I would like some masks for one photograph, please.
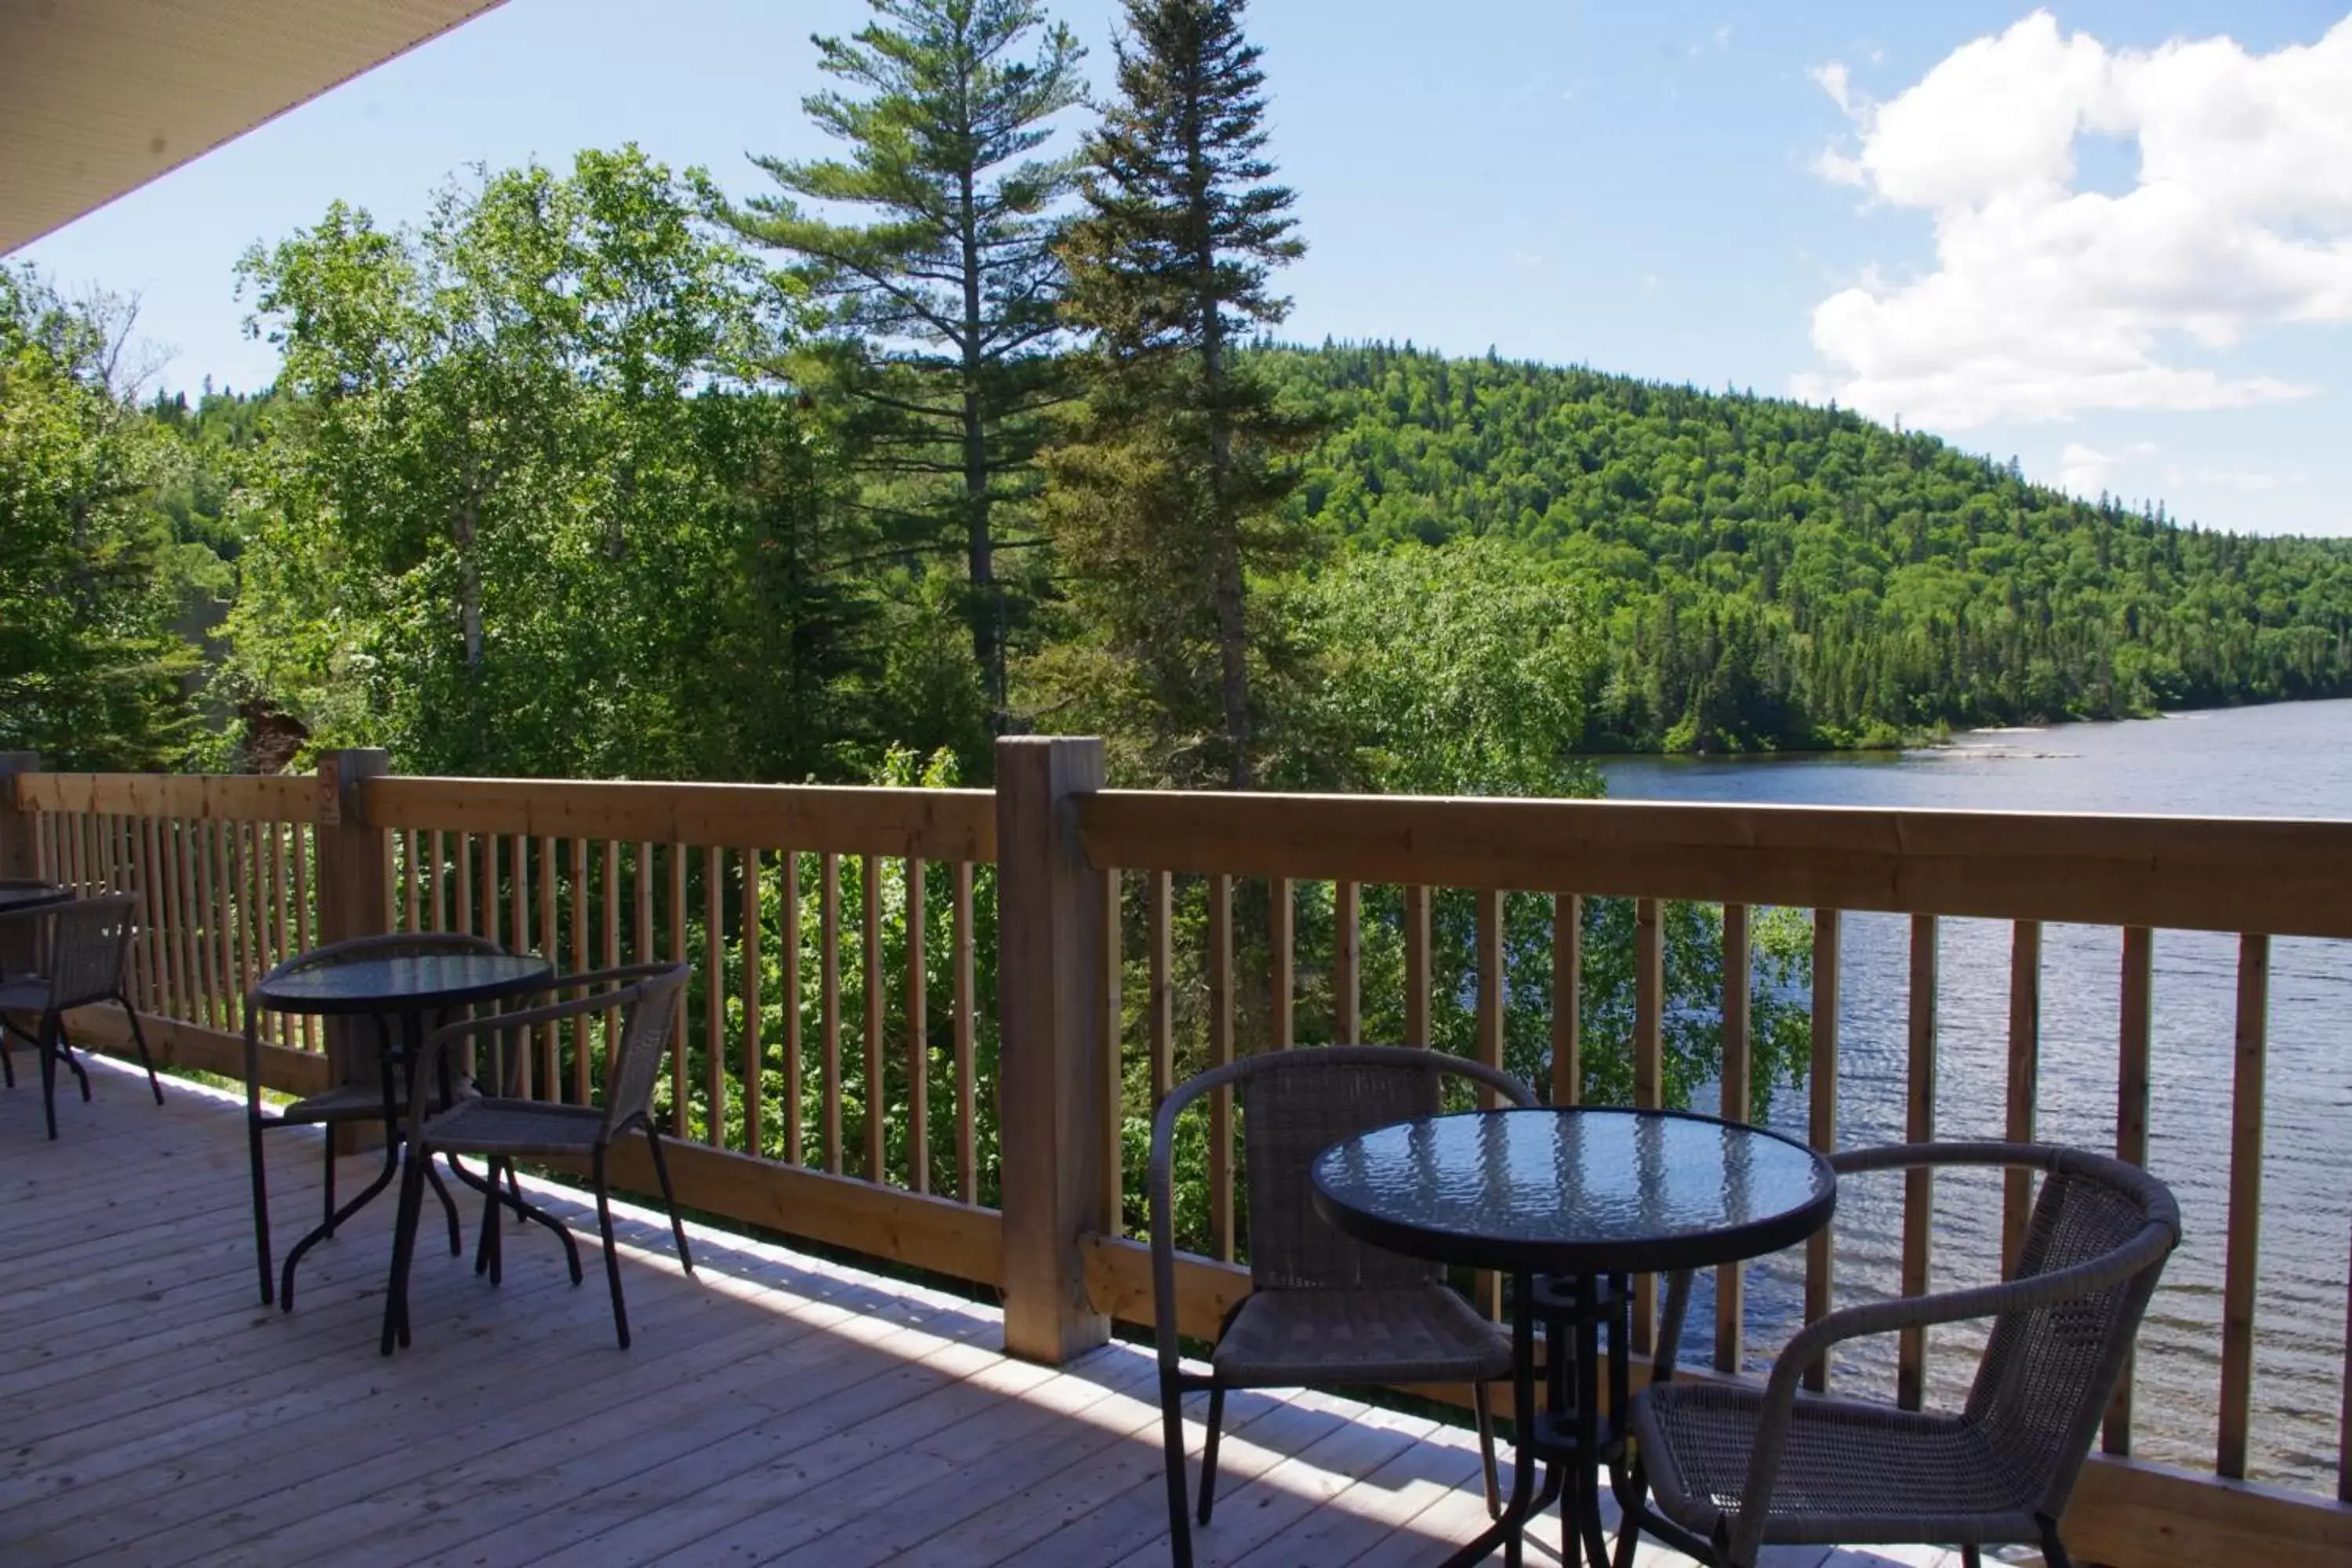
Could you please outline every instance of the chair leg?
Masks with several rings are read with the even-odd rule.
[[[664,1203],[669,1217],[675,1242],[684,1271],[690,1276],[694,1270],[687,1237],[678,1215],[660,1136],[649,1121],[644,1128]]]
[[[266,1183],[266,1171],[262,1140],[264,1126],[257,1116],[248,1115],[248,1135],[257,1254],[260,1280],[260,1296],[263,1306],[273,1304],[275,1296],[271,1261],[271,1247]]]
[[[502,1282],[502,1198],[499,1189],[500,1162],[493,1157],[486,1165],[486,1206],[478,1249],[476,1270],[478,1275],[487,1274],[493,1287]]]
[[[1504,1506],[1497,1462],[1490,1385],[1481,1381],[1473,1384],[1474,1406],[1482,1458],[1482,1468],[1486,1506],[1490,1519],[1499,1518]]]
[[[336,1224],[336,1160],[334,1127],[331,1124],[321,1126],[323,1158],[322,1185],[324,1206],[323,1229],[328,1239],[334,1237]]]
[[[59,1018],[56,1030],[57,1050],[58,1058],[75,1075],[79,1084],[81,1100],[89,1104],[92,1098],[91,1085],[86,1070],[73,1053],[70,1038]]]
[[[2071,1568],[2071,1559],[2061,1540],[2056,1521],[2046,1518],[2037,1518],[2042,1538],[2042,1548],[2046,1568]]]
[[[1981,1568],[1981,1560],[1980,1550],[1976,1544],[1963,1544],[1960,1548],[1963,1568]]]
[[[1222,1384],[1214,1384],[1210,1391],[1197,1518],[1202,1525],[1210,1523],[1213,1503],[1217,1463],[1223,1420],[1225,1389]]]
[[[163,1103],[163,1096],[137,1013],[127,997],[118,993],[116,999],[121,1006],[128,1021],[140,1061],[148,1077],[155,1103],[160,1106]]]
[[[44,1016],[37,1049],[41,1078],[47,1134],[49,1141],[56,1141],[58,1133],[55,1108],[55,1097],[57,1058],[56,1036],[58,1026],[54,1014]]]
[[[459,1216],[452,1195],[436,1169],[428,1162],[425,1168],[425,1178],[438,1200],[446,1219],[449,1255],[454,1258],[462,1256],[462,1238]]]
[[[631,1343],[614,1228],[610,1212],[605,1149],[600,1146],[595,1152],[593,1171],[602,1242],[619,1348],[626,1351]]]
[[[5,1031],[0,1031],[0,1084],[12,1090],[16,1086],[12,1059],[7,1046]]]
[[[1174,1374],[1163,1372],[1160,1379],[1163,1435],[1164,1468],[1168,1500],[1173,1568],[1192,1568],[1191,1516],[1187,1502],[1185,1479],[1185,1450],[1181,1406],[1182,1390]]]

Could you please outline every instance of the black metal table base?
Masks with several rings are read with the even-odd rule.
[[[1610,1330],[1607,1393],[1612,1410],[1623,1412],[1629,1395],[1630,1291],[1622,1275],[1553,1279],[1520,1273],[1513,1279],[1514,1417],[1513,1485],[1508,1505],[1486,1530],[1447,1559],[1448,1568],[1485,1562],[1499,1547],[1511,1568],[1522,1563],[1525,1525],[1557,1502],[1561,1507],[1563,1563],[1611,1568],[1611,1553],[1601,1511],[1601,1468],[1609,1466],[1612,1489],[1626,1495],[1625,1447],[1621,1426],[1604,1417],[1600,1331]],[[1544,1325],[1544,1353],[1538,1364],[1535,1329]],[[1543,1409],[1537,1409],[1538,1381],[1544,1385]],[[1545,1469],[1540,1489],[1535,1482],[1538,1464]]]

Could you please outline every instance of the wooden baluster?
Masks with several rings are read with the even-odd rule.
[[[481,878],[478,889],[480,903],[479,911],[480,934],[493,942],[504,942],[500,928],[500,887],[499,857],[500,835],[487,834],[480,837],[481,853]]]
[[[956,1089],[957,1149],[959,1197],[967,1204],[978,1202],[978,1159],[976,1144],[975,1029],[976,985],[974,969],[973,910],[973,868],[971,862],[958,860],[955,864],[951,899],[951,938],[954,986],[953,1052]]]
[[[2252,1388],[2264,1115],[2270,938],[2248,933],[2241,938],[2238,980],[2223,1300],[2221,1387],[2216,1471],[2230,1480],[2245,1479]]]
[[[603,967],[616,968],[622,963],[622,927],[625,916],[619,839],[605,838],[601,858],[603,910]],[[618,1019],[607,1013],[602,1022],[604,1061],[608,1071],[618,1044]],[[723,963],[714,970],[714,984],[723,989]],[[714,1034],[714,1050],[718,1049],[718,1034]],[[723,942],[716,949],[723,954]],[[719,1124],[723,1134],[723,1117]],[[717,924],[723,929],[723,920]]]
[[[2011,1142],[2032,1142],[2035,1137],[2040,1058],[2042,927],[2039,921],[2019,921],[2013,926],[2011,975],[2010,1024],[2005,1138]],[[2031,1171],[2013,1169],[2004,1172],[2003,1242],[2003,1278],[2013,1277],[2029,1223],[2033,1197],[2033,1182]]]
[[[529,884],[529,835],[520,833],[509,836],[509,924],[512,949],[520,953],[530,949],[530,917],[532,906]],[[538,1068],[540,1051],[527,1030],[524,1037],[515,1039],[512,1045],[517,1054],[515,1075],[518,1093],[526,1100],[558,1093],[558,1086],[551,1079],[544,1079]]]
[[[1360,886],[1354,881],[1340,881],[1334,886],[1334,1043],[1361,1044],[1360,984],[1361,951]]]
[[[1811,1148],[1826,1156],[1835,1151],[1838,1097],[1841,913],[1833,909],[1815,910],[1813,928],[1808,1140]],[[1804,1321],[1814,1322],[1832,1310],[1835,1254],[1832,1228],[1826,1226],[1808,1239],[1804,1296]],[[1826,1390],[1830,1358],[1826,1353],[1805,1369],[1804,1386],[1816,1393]]]
[[[1911,922],[1909,1014],[1906,1142],[1923,1144],[1935,1139],[1938,963],[1937,916],[1915,914]],[[1926,1294],[1929,1289],[1934,1173],[1926,1167],[1906,1172],[1900,1293],[1908,1298]],[[1902,1408],[1916,1410],[1923,1405],[1927,1334],[1923,1327],[1902,1330],[1897,1341],[1897,1403]]]
[[[1634,1097],[1637,1107],[1653,1110],[1663,1105],[1664,929],[1658,901],[1647,899],[1635,900],[1635,1016],[1633,1045]],[[1656,1314],[1654,1275],[1639,1275],[1633,1279],[1633,1348],[1636,1354],[1648,1354],[1654,1347]]]
[[[1173,879],[1168,871],[1150,872],[1147,887],[1147,934],[1150,983],[1149,1007],[1149,1079],[1151,1112],[1156,1116],[1160,1105],[1172,1088],[1174,1015],[1172,927]]]
[[[430,870],[429,899],[431,929],[436,931],[446,931],[449,930],[446,904],[447,837],[442,829],[433,829],[430,835]]]
[[[272,968],[292,955],[294,950],[289,916],[287,868],[287,845],[289,832],[299,831],[289,824],[273,822],[268,825],[268,853],[269,882],[266,911],[271,932],[266,957],[266,967]],[[292,1046],[294,1022],[289,1016],[273,1011],[269,1016],[270,1028],[280,1045]]]
[[[1106,1235],[1123,1235],[1124,1203],[1123,1092],[1123,1045],[1124,1039],[1122,875],[1116,868],[1100,871],[1106,915],[1102,923],[1097,961],[1101,980],[1101,1019],[1098,1026],[1103,1052],[1102,1102],[1095,1119],[1101,1143],[1102,1212],[1106,1216]]]
[[[1208,1067],[1214,1068],[1234,1059],[1234,989],[1232,907],[1233,883],[1231,876],[1218,872],[1208,879]],[[1209,1168],[1212,1245],[1217,1258],[1231,1262],[1235,1255],[1232,1094],[1229,1087],[1210,1090]]]
[[[926,866],[920,858],[909,857],[906,862],[905,937],[906,979],[905,1016],[908,1044],[908,1184],[916,1193],[929,1193],[932,1186],[929,1154],[928,1015],[926,935],[927,910]],[[797,1039],[788,1045],[788,1059],[795,1065],[790,1081],[796,1083]],[[1116,1217],[1119,1206],[1114,1202],[1111,1212]],[[1117,1074],[1111,1079],[1116,1095]]]
[[[2116,1126],[2116,1158],[2143,1169],[2147,1163],[2151,1078],[2153,932],[2147,927],[2128,927],[2123,931]],[[2124,1364],[2105,1412],[2102,1444],[2105,1452],[2123,1458],[2130,1455],[2134,1373],[2132,1350],[2126,1349]]]
[[[725,943],[722,893],[725,873],[725,850],[712,845],[704,848],[705,886],[706,992],[705,1042],[707,1118],[705,1140],[712,1148],[725,1147],[727,1108],[727,1046],[724,1024],[726,983]],[[611,904],[611,889],[608,882],[606,923],[609,936],[617,915]]]
[[[457,884],[455,891],[455,917],[457,934],[473,934],[473,836],[467,832],[460,831],[454,834],[457,870]]]
[[[311,868],[317,853],[316,827],[305,831],[298,826],[295,847],[294,880],[295,910],[299,951],[308,952],[313,947],[314,910],[310,889]],[[304,1049],[316,1052],[321,1048],[320,1021],[307,1014],[300,1020]]]
[[[193,965],[192,913],[186,825],[174,818],[160,822],[169,942],[173,973],[174,1016],[186,1022],[201,1021],[200,984]]]
[[[679,988],[673,1004],[671,1062],[672,1112],[670,1135],[681,1141],[688,1137],[689,1121],[688,1040],[686,987]],[[685,963],[688,958],[690,917],[688,903],[687,846],[677,843],[667,845],[669,874],[667,904],[670,944],[669,957],[673,963]],[[575,942],[584,952],[584,933],[579,912],[587,895],[583,858],[575,858],[574,907]],[[575,858],[584,853],[575,839]],[[576,1042],[584,1044],[584,1037],[575,1036]],[[578,1058],[584,1058],[584,1050],[578,1050]]]
[[[1554,921],[1550,1088],[1551,1104],[1572,1107],[1581,1100],[1580,1033],[1582,900],[1580,895],[1564,893],[1553,897]]]
[[[405,929],[412,932],[418,931],[423,910],[422,864],[425,835],[423,830],[412,828],[407,831],[403,840],[405,853],[405,875],[404,881]]]
[[[142,821],[142,894],[151,944],[150,966],[152,992],[147,1000],[148,1010],[169,1016],[177,1011],[177,973],[172,962],[169,902],[166,891],[167,873],[165,831],[169,825],[151,816]]]
[[[819,911],[822,1104],[826,1171],[838,1175],[844,1168],[841,1066],[841,1021],[839,945],[840,921],[840,857],[829,851],[820,857],[820,901]]]
[[[2339,1406],[2337,1501],[2352,1505],[2352,1279],[2347,1279],[2346,1334]]]
[[[382,892],[382,907],[375,931],[380,933],[392,933],[398,930],[397,876],[394,832],[384,832],[377,835],[381,860],[379,883]]]
[[[1504,896],[1499,890],[1479,889],[1475,895],[1475,1029],[1477,1059],[1483,1064],[1499,1069],[1503,1063],[1505,1027]],[[1476,1090],[1476,1102],[1482,1110],[1496,1104],[1496,1094],[1482,1085]]]
[[[880,908],[882,893],[879,857],[870,854],[861,857],[862,939],[861,983],[864,1006],[864,1063],[866,1094],[865,1130],[866,1180],[879,1184],[886,1179],[887,1116],[888,1104],[885,1056],[885,992],[883,987]]]
[[[1291,878],[1272,878],[1268,879],[1269,994],[1269,1043],[1272,1049],[1286,1050],[1295,1046],[1296,959],[1295,947],[1295,888]]]
[[[259,977],[255,963],[257,949],[256,912],[254,892],[257,874],[253,823],[235,822],[229,825],[232,848],[231,862],[233,882],[231,930],[236,945],[237,1011],[234,1026],[241,1029],[245,1022],[245,1001]]]
[[[1426,1047],[1432,1041],[1430,1010],[1432,989],[1431,939],[1431,900],[1428,887],[1410,885],[1402,889],[1402,936],[1404,951],[1403,1044]]]
[[[1747,1123],[1752,1116],[1750,1009],[1752,975],[1750,912],[1747,905],[1725,905],[1722,916],[1722,999],[1720,1014],[1722,1068],[1720,1073],[1719,1114],[1727,1121]],[[1744,1268],[1737,1261],[1717,1268],[1714,1361],[1718,1371],[1737,1373],[1742,1363],[1744,1334]]]
[[[223,962],[220,903],[217,896],[218,825],[207,818],[195,824],[198,832],[196,859],[200,899],[202,954],[206,983],[205,1023],[215,1029],[230,1027],[230,1004],[226,995],[228,973]]]
[[[758,1157],[765,1154],[763,1007],[761,992],[763,977],[762,936],[762,851],[754,847],[742,849],[741,936],[741,991],[745,1017],[740,1073],[744,1125],[744,1152]]]
[[[801,919],[798,852],[788,849],[778,851],[780,883],[780,921],[779,925],[780,1000],[783,1032],[782,1100],[779,1110],[784,1124],[784,1159],[796,1164],[803,1163],[803,1133],[802,1124],[802,1035],[800,968]]]
[[[559,904],[562,888],[562,861],[558,839],[551,836],[541,836],[539,842],[539,870],[538,891],[540,910],[538,952],[552,964],[560,964],[562,952]],[[542,1037],[541,1092],[544,1099],[560,1102],[563,1100],[564,1082],[562,1058],[562,1029],[559,1024],[546,1026]]]
[[[571,921],[572,967],[574,973],[589,973],[594,968],[589,935],[589,912],[592,900],[588,839],[575,836],[571,841],[572,896]],[[588,1018],[583,1015],[572,1020],[571,1102],[586,1106],[592,1095]],[[681,1062],[688,1052],[682,1012],[677,1036],[676,1056]],[[687,1136],[682,1122],[674,1127],[676,1136]],[[683,918],[683,899],[675,911]]]

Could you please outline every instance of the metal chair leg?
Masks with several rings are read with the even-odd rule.
[[[501,1215],[502,1199],[498,1185],[501,1163],[493,1157],[486,1166],[487,1186],[486,1206],[478,1245],[476,1269],[478,1275],[487,1274],[493,1287],[502,1282],[502,1229]]]
[[[1963,1544],[1960,1548],[1963,1568],[1982,1568],[1980,1551],[1979,1547],[1973,1544]]]
[[[70,1038],[59,1018],[56,1031],[57,1050],[58,1058],[74,1074],[79,1083],[81,1100],[89,1104],[92,1098],[91,1085],[86,1070],[73,1053]]]
[[[1499,1518],[1504,1508],[1496,1455],[1490,1388],[1486,1382],[1472,1384],[1476,1427],[1481,1447],[1483,1479],[1487,1510],[1490,1519]]]
[[[459,1216],[452,1195],[435,1167],[428,1161],[425,1165],[425,1178],[438,1199],[444,1214],[447,1229],[449,1256],[454,1257],[463,1256],[462,1238]]]
[[[322,1228],[327,1237],[331,1238],[336,1232],[336,1160],[333,1125],[322,1125],[323,1174],[322,1178],[323,1209]]]
[[[163,1096],[137,1013],[127,997],[118,993],[116,998],[127,1018],[140,1061],[147,1075],[155,1102],[159,1106],[163,1103]]]
[[[1223,1421],[1225,1389],[1222,1384],[1213,1384],[1210,1391],[1197,1518],[1203,1526],[1210,1522],[1213,1503],[1216,1470]]]
[[[599,1147],[594,1153],[593,1173],[596,1195],[601,1237],[619,1346],[625,1351],[631,1343],[614,1227],[610,1212],[605,1149]]]
[[[389,1357],[396,1343],[405,1347],[410,1342],[406,1299],[409,1266],[413,1254],[425,1183],[413,1159],[403,1172],[400,1198],[396,1213],[393,1259],[379,1352]]]
[[[2061,1540],[2056,1521],[2037,1517],[2042,1537],[2042,1548],[2046,1568],[2071,1568],[2071,1559]]]
[[[263,1306],[274,1304],[274,1289],[263,1141],[264,1125],[256,1116],[248,1115],[248,1134],[257,1253],[260,1280],[260,1297]]]
[[[1163,1372],[1160,1377],[1165,1482],[1167,1488],[1173,1568],[1192,1568],[1191,1514],[1187,1502],[1185,1480],[1185,1449],[1182,1423],[1181,1388],[1175,1374]]]
[[[13,1063],[7,1046],[5,1032],[0,1032],[0,1084],[12,1090],[16,1086]]]
[[[58,1026],[54,1014],[44,1016],[37,1051],[41,1076],[47,1138],[54,1142],[58,1136],[55,1104],[57,1055],[54,1038]]]
[[[684,1271],[692,1276],[694,1269],[687,1237],[679,1217],[660,1136],[651,1123],[646,1122],[645,1131],[664,1203],[669,1217],[675,1242]]]

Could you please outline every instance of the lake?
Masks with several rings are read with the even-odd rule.
[[[2154,721],[1965,733],[1946,748],[1897,754],[1746,759],[1622,759],[1601,763],[1612,799],[2336,818],[2352,817],[2352,700],[2182,714]],[[2352,1181],[2352,943],[2286,940],[2274,943],[2251,1476],[2333,1492],[2346,1326]],[[2155,947],[2150,1166],[2179,1196],[2186,1231],[2143,1330],[2134,1427],[2136,1455],[2209,1470],[2214,1457],[2237,943],[2230,935],[2158,931]],[[2122,940],[2116,930],[2051,925],[2044,933],[2040,1135],[2048,1141],[2113,1149]],[[1906,1067],[1907,918],[1849,913],[1844,921],[1840,1021],[1842,1145],[1901,1141]],[[2000,1137],[2005,1115],[2010,930],[2005,922],[1946,920],[1940,938],[1938,1136]],[[1895,1291],[1900,1240],[1900,1176],[1849,1182],[1838,1221],[1840,1303]],[[1997,1275],[2001,1205],[1997,1177],[1940,1177],[1936,1214],[1936,1288],[1982,1282]],[[1801,1313],[1801,1252],[1751,1268],[1750,1342],[1775,1349]],[[1976,1342],[1937,1330],[1929,1368],[1939,1398],[1962,1398]],[[1841,1381],[1892,1390],[1893,1342],[1852,1353]],[[1691,1360],[1710,1356],[1711,1287],[1694,1291]],[[1768,1120],[1803,1137],[1805,1094],[1780,1089]],[[1713,1085],[1693,1105],[1715,1109]]]

